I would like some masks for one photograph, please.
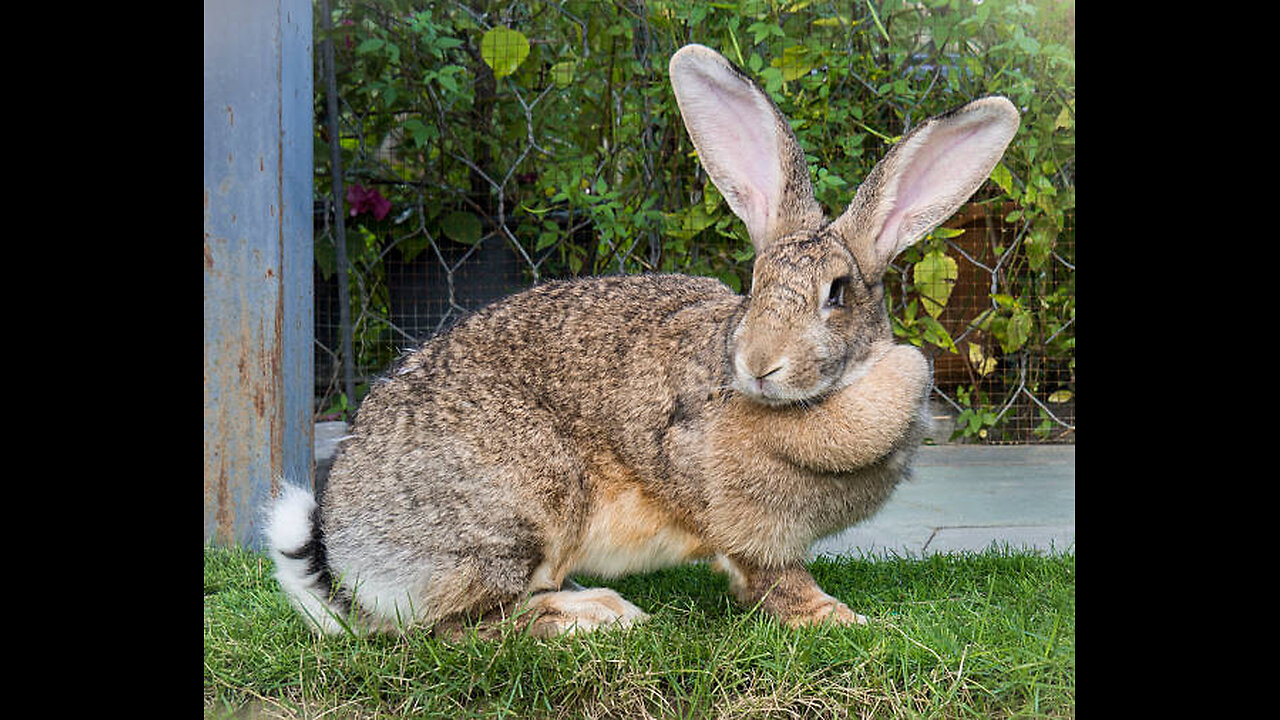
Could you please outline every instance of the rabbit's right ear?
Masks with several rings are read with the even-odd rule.
[[[680,48],[671,58],[669,68],[673,90],[685,124],[704,168],[735,214],[744,221],[757,254],[780,237],[805,229],[817,229],[824,224],[824,213],[815,200],[804,155],[789,126],[768,96],[748,77],[711,48],[694,44]]]

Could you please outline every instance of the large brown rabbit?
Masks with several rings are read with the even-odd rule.
[[[610,589],[581,589],[569,579],[575,573],[616,576],[707,558],[728,575],[734,597],[793,626],[817,622],[864,623],[866,619],[820,589],[802,564],[812,542],[873,515],[905,475],[928,422],[929,365],[918,350],[893,343],[881,280],[890,260],[952,214],[988,176],[1018,127],[1019,115],[1007,99],[989,96],[922,123],[895,145],[869,175],[842,216],[830,223],[814,199],[803,152],[776,106],[752,80],[714,51],[692,44],[673,55],[669,72],[681,112],[705,170],[748,229],[756,254],[751,294],[743,298],[713,279],[672,275],[602,277],[541,285],[481,309],[411,353],[371,390],[336,458],[319,505],[306,490],[287,486],[271,510],[267,532],[281,585],[317,630],[387,630],[419,625],[454,633],[470,620],[510,618],[541,636],[637,622],[647,615]]]

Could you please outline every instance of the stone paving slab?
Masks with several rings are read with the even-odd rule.
[[[922,447],[912,480],[902,484],[878,514],[862,524],[816,543],[812,554],[870,556],[887,554],[922,556],[933,553],[982,551],[995,544],[1047,552],[1075,552],[1075,445],[1009,446],[940,445]]]

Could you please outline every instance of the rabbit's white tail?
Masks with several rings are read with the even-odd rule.
[[[315,629],[332,634],[340,633],[350,625],[345,622],[351,611],[351,603],[345,593],[335,588],[328,564],[318,506],[311,492],[304,488],[283,483],[280,495],[268,508],[265,533],[272,558],[276,565],[276,577],[283,591]]]

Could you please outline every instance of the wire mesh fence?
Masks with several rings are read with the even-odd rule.
[[[930,9],[922,4],[748,1],[723,4],[660,2],[513,2],[474,0],[467,2],[335,2],[331,30],[315,40],[333,42],[339,137],[331,137],[326,98],[317,97],[316,308],[317,411],[330,418],[351,409],[342,382],[335,223],[345,230],[353,363],[358,384],[366,385],[401,353],[488,302],[538,282],[590,274],[663,271],[713,275],[742,293],[750,289],[752,253],[745,231],[698,167],[670,92],[665,63],[687,41],[715,46],[759,80],[789,118],[808,156],[816,196],[832,216],[844,209],[859,182],[894,140],[923,118],[992,91],[1007,94],[1023,111],[1023,128],[991,180],[953,219],[895,261],[885,282],[898,341],[916,343],[935,359],[935,407],[943,418],[936,438],[992,442],[1074,442],[1074,42],[1059,3],[999,0]],[[1040,48],[1029,56],[1009,21],[1039,6],[1038,20],[1019,26]],[[346,197],[331,196],[330,144],[339,147]]]
[[[990,443],[1074,442],[1075,411],[1074,326],[1075,213],[1068,213],[1051,250],[1035,250],[1034,226],[1019,219],[1007,219],[1018,212],[1011,202],[967,205],[942,227],[963,232],[945,240],[945,256],[955,263],[946,305],[938,309],[936,318],[945,331],[943,343],[924,342],[923,347],[934,360],[935,387],[932,405],[947,440],[956,435]],[[1058,323],[1049,317],[1052,307],[1070,306]],[[1039,317],[1029,306],[1038,306]]]

